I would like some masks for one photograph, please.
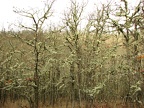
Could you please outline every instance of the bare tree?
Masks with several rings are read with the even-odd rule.
[[[81,94],[80,89],[82,82],[82,59],[81,44],[80,39],[81,37],[80,32],[80,28],[79,28],[82,18],[81,18],[86,4],[79,5],[77,1],[75,0],[71,0],[71,5],[68,12],[66,14],[65,12],[65,17],[64,22],[66,26],[66,30],[67,36],[65,37],[66,41],[66,46],[69,48],[71,57],[72,57],[70,62],[70,69],[71,85],[71,95],[72,107],[74,107],[74,102],[77,97],[79,101],[79,107],[81,107]],[[77,66],[77,70],[76,72],[76,68]],[[76,86],[76,90],[75,88]]]
[[[40,75],[39,77],[40,71],[40,54],[42,51],[42,47],[44,50],[44,43],[39,40],[41,35],[40,33],[42,32],[42,28],[45,22],[52,14],[51,10],[53,5],[55,1],[55,0],[52,1],[48,3],[48,1],[45,5],[44,9],[42,11],[44,12],[42,12],[38,10],[33,10],[31,9],[30,11],[24,10],[15,9],[14,12],[24,17],[31,19],[32,21],[33,26],[31,27],[22,24],[18,25],[22,28],[33,32],[33,39],[31,40],[26,40],[21,37],[17,35],[17,39],[18,38],[23,42],[32,47],[34,56],[34,75],[33,77],[34,85],[32,86],[34,90],[34,101],[32,102],[33,104],[32,108],[38,108],[39,104],[39,83],[40,85],[39,81]],[[41,16],[39,16],[40,12],[43,13]]]

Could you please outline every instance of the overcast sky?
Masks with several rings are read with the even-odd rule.
[[[47,0],[0,0],[1,1],[0,4],[0,31],[2,27],[7,29],[9,24],[13,23],[17,23],[19,21],[17,20],[22,20],[21,17],[13,12],[14,7],[17,7],[22,9],[25,8],[23,9],[36,8],[41,8],[45,5],[44,4],[43,2]],[[59,18],[62,13],[63,13],[65,9],[66,10],[70,1],[71,0],[56,0],[56,1],[54,5],[53,9],[55,13],[55,18],[52,19],[58,22],[60,18]],[[86,12],[89,13],[87,12],[92,12],[93,10],[94,4],[98,5],[100,2],[105,3],[110,0],[88,0],[88,6],[87,4]],[[141,0],[128,0],[128,2],[132,5],[138,4],[137,3]],[[87,0],[76,0],[79,1],[87,1]],[[120,1],[118,0],[112,0],[115,1]]]

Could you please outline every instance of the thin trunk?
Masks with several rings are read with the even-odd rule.
[[[34,108],[38,108],[39,100],[39,79],[38,68],[39,58],[39,54],[37,46],[37,42],[38,34],[36,31],[35,44],[34,50],[35,54],[35,66],[34,79],[35,86],[34,89]]]
[[[70,69],[71,81],[71,104],[72,108],[74,108],[75,104],[75,89],[74,88],[75,84],[74,71],[74,61],[71,65]]]

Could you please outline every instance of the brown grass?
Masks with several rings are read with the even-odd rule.
[[[127,104],[120,102],[122,101],[118,101],[116,102],[106,102],[108,103],[100,102],[102,103],[95,102],[92,104],[91,104],[87,102],[83,102],[81,103],[81,107],[79,107],[78,103],[76,101],[75,104],[74,108],[139,108],[144,108],[144,106],[140,105],[139,106],[135,103],[127,103]],[[4,105],[0,105],[0,108],[29,108],[29,107],[28,103],[24,100],[19,100],[15,102],[7,101]],[[54,105],[54,106],[46,104],[45,105],[41,103],[40,102],[39,108],[72,108],[72,104],[70,103],[69,102],[67,106],[67,103],[63,101],[64,102],[60,102]]]

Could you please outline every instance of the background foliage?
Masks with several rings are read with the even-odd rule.
[[[33,26],[29,27],[22,24],[18,25],[23,29],[20,31],[9,31],[1,30],[0,35],[0,100],[3,107],[7,101],[18,102],[18,107],[23,107],[38,108],[42,103],[43,107],[53,106],[54,108],[57,103],[60,107],[65,107],[94,108],[100,104],[97,103],[113,103],[111,107],[115,106],[120,102],[128,107],[132,108],[132,106],[135,108],[143,106],[144,102],[143,91],[144,91],[143,78],[144,67],[143,62],[144,57],[143,53],[144,31],[144,11],[142,2],[132,9],[129,9],[129,5],[126,0],[120,2],[125,5],[117,4],[113,7],[111,3],[103,4],[101,10],[97,7],[95,8],[93,13],[89,14],[87,18],[87,22],[85,27],[81,29],[80,25],[82,21],[82,15],[86,6],[86,3],[79,4],[75,1],[71,0],[71,6],[66,13],[64,13],[63,23],[60,27],[50,26],[45,32],[42,28],[45,21],[52,15],[51,8],[53,5],[54,1],[47,4],[42,15],[38,16],[39,11],[35,10],[35,12],[30,12],[22,10],[15,10],[14,12],[24,17],[30,18],[33,22]]]

